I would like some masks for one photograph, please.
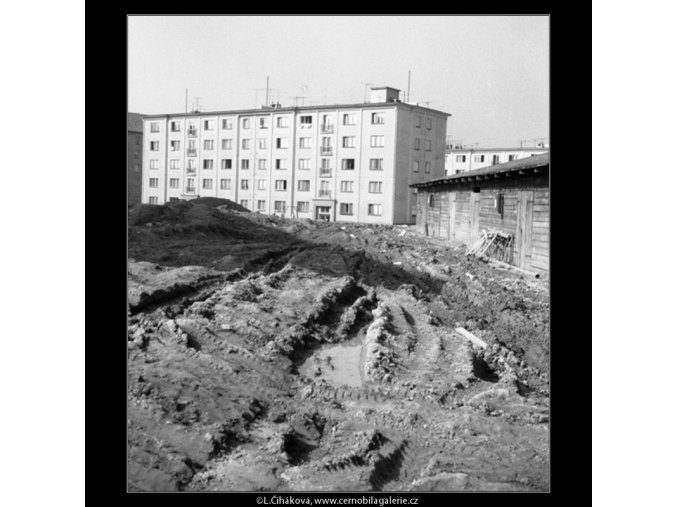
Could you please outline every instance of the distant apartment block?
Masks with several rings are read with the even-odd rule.
[[[449,176],[473,170],[521,159],[535,155],[546,153],[550,151],[549,147],[537,148],[492,148],[478,149],[468,148],[448,147],[445,157],[445,175]]]
[[[160,205],[171,200],[210,196],[230,199],[255,212],[293,217],[337,221],[391,224],[412,224],[416,222],[416,195],[410,185],[444,176],[445,135],[448,113],[401,102],[398,90],[388,87],[371,88],[368,102],[356,104],[290,107],[265,107],[257,109],[144,116],[143,175],[142,202]]]
[[[128,146],[127,178],[128,198],[128,204],[130,205],[142,203],[142,167],[143,145],[143,115],[135,113],[127,113]]]

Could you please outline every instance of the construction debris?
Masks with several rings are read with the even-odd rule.
[[[491,258],[507,263],[511,262],[513,251],[513,236],[514,235],[493,229],[490,231],[483,230],[480,238],[472,245],[467,250],[466,255],[473,255],[477,257],[481,257],[485,256]]]

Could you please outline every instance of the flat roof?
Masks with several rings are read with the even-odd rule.
[[[485,179],[489,176],[508,175],[515,173],[519,174],[522,172],[529,174],[541,172],[545,166],[549,168],[550,152],[542,154],[535,155],[521,159],[461,173],[430,181],[413,184],[409,187],[420,188],[438,186],[466,181],[473,181]]]
[[[127,116],[128,132],[143,132],[143,115],[138,113],[127,112]]]
[[[451,114],[437,110],[400,102],[380,102],[378,103],[340,104],[330,105],[300,106],[277,108],[268,107],[255,109],[225,110],[202,112],[155,114],[144,115],[144,120],[151,118],[180,117],[196,117],[205,116],[228,115],[263,114],[268,114],[278,112],[309,111],[316,110],[327,110],[340,109],[386,107],[407,107],[445,116],[452,116]]]
[[[517,148],[463,148],[451,148],[447,149],[447,153],[458,152],[483,152],[506,151],[536,151],[541,150],[546,151],[550,151],[550,148],[535,147],[531,148],[521,148],[517,147]]]

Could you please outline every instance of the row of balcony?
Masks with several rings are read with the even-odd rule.
[[[336,131],[334,125],[321,125],[320,129],[322,134],[332,134]],[[189,128],[187,131],[187,137],[194,138],[198,136],[198,130],[195,128]],[[259,127],[263,129],[267,129],[269,127]]]

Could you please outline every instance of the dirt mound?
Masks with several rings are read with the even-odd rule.
[[[548,489],[549,384],[547,375],[549,346],[549,299],[546,281],[533,281],[465,256],[464,251],[432,238],[420,237],[411,228],[294,220],[229,210],[219,203],[192,201],[156,206],[141,205],[130,210],[130,300],[128,380],[129,485],[133,491],[323,490],[382,491],[543,491]],[[461,326],[489,345],[481,350],[454,330]]]
[[[228,199],[222,198],[206,197],[202,197],[191,200],[190,202],[194,204],[202,204],[206,205],[210,207],[215,207],[219,208],[223,207],[223,209],[232,211],[247,212],[251,211],[235,202]]]

